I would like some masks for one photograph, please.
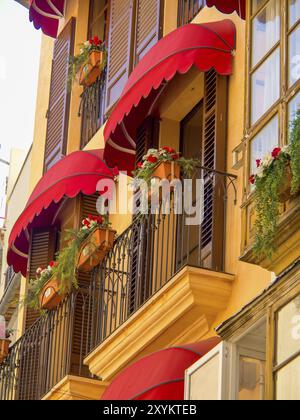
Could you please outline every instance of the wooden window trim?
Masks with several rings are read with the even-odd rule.
[[[296,81],[290,88],[288,85],[289,66],[285,65],[285,57],[288,57],[288,38],[290,34],[300,23],[300,19],[289,30],[289,7],[288,0],[281,0],[281,20],[280,39],[253,68],[252,65],[252,21],[267,5],[270,0],[265,0],[261,6],[253,14],[251,8],[251,0],[247,4],[247,14],[250,18],[247,19],[246,28],[247,49],[246,60],[246,86],[245,109],[245,129],[246,136],[244,140],[246,143],[246,151],[247,155],[245,171],[245,190],[248,198],[253,195],[248,180],[251,170],[251,159],[250,146],[253,139],[271,120],[278,112],[279,118],[279,145],[282,147],[288,143],[288,106],[290,102],[300,91],[300,80]],[[252,75],[271,55],[278,48],[280,48],[280,98],[253,124],[251,123],[252,101]]]
[[[184,0],[178,0],[177,11],[177,26],[179,27],[189,23],[194,19],[197,15],[206,5],[206,1],[202,0],[200,6],[198,5],[195,11],[194,9],[194,5],[195,7],[193,0],[186,1]],[[189,5],[189,3],[190,2],[193,4]]]
[[[288,364],[300,355],[300,351],[294,354],[282,363],[276,366],[275,367],[276,347],[277,342],[276,331],[276,326],[277,316],[278,312],[295,299],[300,293],[300,286],[299,284],[287,292],[283,297],[279,298],[276,302],[269,306],[268,311],[267,339],[267,352],[266,391],[266,395],[268,400],[275,400],[276,396],[276,392],[275,375],[279,370]]]

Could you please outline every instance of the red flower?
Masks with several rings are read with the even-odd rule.
[[[255,183],[255,175],[251,175],[249,179],[249,181],[253,186]]]
[[[176,150],[172,148],[170,148],[169,151],[170,154],[176,154]]]
[[[51,261],[49,264],[49,265],[52,269],[56,264],[55,261]]]
[[[174,154],[176,153],[175,149],[171,148],[167,147],[169,146],[164,146],[162,149],[165,151],[170,154]]]
[[[175,161],[179,159],[179,155],[177,154],[173,154],[172,157],[173,160]]]
[[[103,224],[104,220],[102,216],[98,216],[96,221],[97,221],[98,224],[101,225]]]
[[[279,147],[278,147],[274,149],[272,153],[272,157],[275,159],[278,159],[278,157],[281,152],[281,148]]]
[[[258,168],[259,168],[261,164],[261,159],[257,159],[256,162],[257,169]]]
[[[89,41],[91,45],[98,46],[102,44],[103,42],[97,37],[99,36],[95,36],[94,38]]]
[[[152,164],[157,163],[158,159],[154,156],[149,156],[147,160],[149,163],[154,163]]]
[[[142,168],[143,167],[143,163],[141,162],[140,161],[137,165],[138,168]]]

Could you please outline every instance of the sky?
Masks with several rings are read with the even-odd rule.
[[[13,0],[0,0],[0,38],[1,42],[0,57],[0,159],[9,160],[11,148],[16,148],[28,150],[33,140],[34,121],[38,74],[41,37],[41,32],[35,29],[29,19],[29,15],[28,10]],[[0,217],[3,217],[5,213],[5,184],[8,171],[8,167],[0,162]]]

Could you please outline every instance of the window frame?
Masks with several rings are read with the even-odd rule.
[[[289,36],[300,24],[300,19],[293,25],[289,29],[289,0],[280,0],[281,14],[280,40],[274,45],[256,65],[252,67],[252,42],[253,20],[267,5],[270,0],[264,0],[254,13],[252,13],[252,1],[247,2],[247,10],[246,37],[247,41],[246,68],[245,130],[246,156],[246,167],[245,176],[246,190],[248,197],[254,191],[249,184],[248,179],[251,174],[251,143],[253,139],[271,120],[278,112],[279,120],[279,146],[282,147],[288,143],[289,125],[289,103],[300,91],[300,79],[289,87],[289,65],[285,65],[285,56],[288,62],[289,52]],[[278,47],[280,50],[280,97],[258,120],[252,123],[252,75],[271,55]]]
[[[289,364],[298,357],[300,356],[300,350],[281,363],[276,366],[277,338],[277,316],[279,311],[284,308],[290,303],[298,296],[300,295],[300,285],[298,285],[287,292],[284,296],[280,298],[268,308],[267,342],[267,358],[266,381],[266,396],[268,400],[276,400],[276,373],[281,369]]]
[[[94,35],[91,30],[93,26],[94,26],[96,22],[103,14],[107,13],[106,22],[105,38],[104,41],[106,46],[108,42],[109,30],[109,25],[110,21],[109,14],[110,9],[109,6],[109,0],[106,0],[106,4],[99,14],[96,18],[93,15],[93,9],[94,3],[98,0],[89,0],[89,12],[88,16],[87,33],[87,39],[91,39]]]

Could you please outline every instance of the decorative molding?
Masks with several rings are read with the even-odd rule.
[[[227,307],[231,292],[234,279],[233,275],[195,268],[186,267],[169,282],[141,308],[88,356],[84,361],[92,373],[106,381],[111,379],[124,368],[139,358],[155,351],[175,345],[198,340],[207,333],[218,314]]]
[[[81,377],[71,376],[67,376],[54,387],[42,400],[99,400],[105,391],[109,384],[107,383],[96,380]]]

